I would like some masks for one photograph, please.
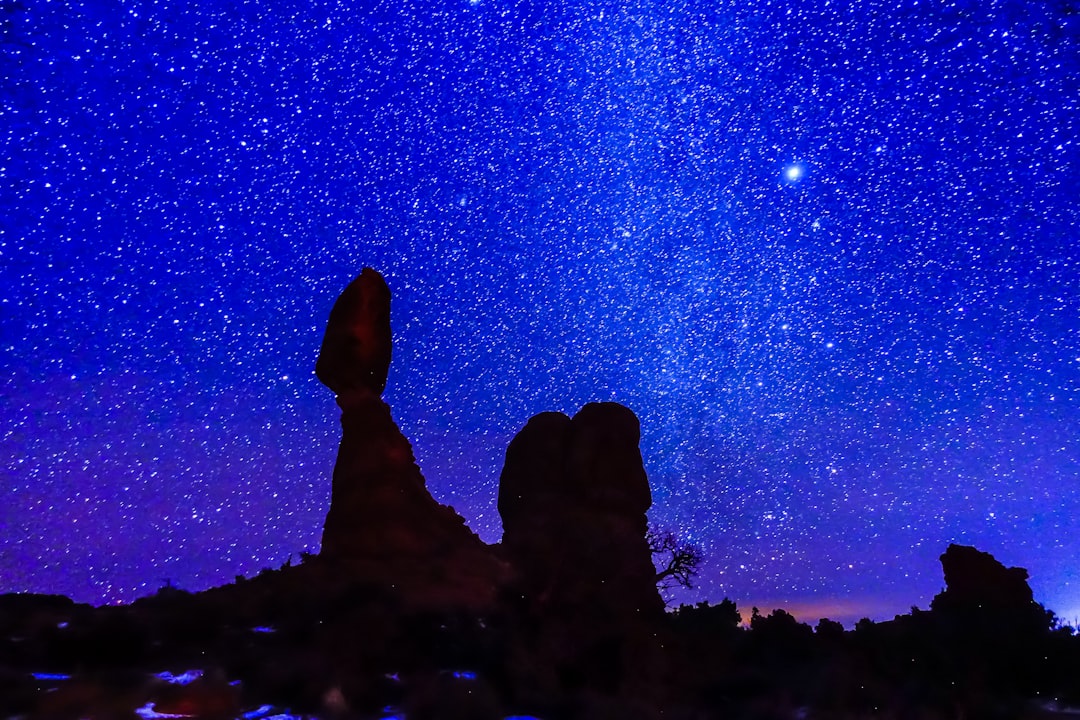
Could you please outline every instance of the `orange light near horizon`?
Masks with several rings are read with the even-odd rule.
[[[753,607],[757,607],[761,616],[767,616],[777,609],[781,609],[793,616],[800,622],[814,626],[823,618],[842,623],[846,627],[851,627],[861,619],[866,617],[876,620],[891,619],[899,614],[904,614],[910,610],[898,610],[894,603],[878,600],[863,600],[831,599],[811,600],[789,601],[761,601],[738,603],[738,609],[744,625],[748,625]]]

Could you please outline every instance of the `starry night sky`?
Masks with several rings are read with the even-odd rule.
[[[533,413],[616,399],[639,414],[654,503],[650,517],[706,550],[699,589],[674,598],[787,608],[806,620],[884,618],[926,605],[943,584],[938,557],[950,542],[970,544],[1031,571],[1036,598],[1071,622],[1080,612],[1080,7],[1069,0],[839,3],[822,0],[391,0],[367,2],[215,0],[199,3],[0,1],[0,449],[5,493],[0,514],[0,591],[60,592],[93,603],[129,601],[167,583],[197,591],[318,549],[339,433],[337,407],[312,370],[334,298],[365,264],[383,271],[393,293],[394,357],[386,395],[436,498],[457,508],[486,541],[500,538],[496,488],[506,444]]]

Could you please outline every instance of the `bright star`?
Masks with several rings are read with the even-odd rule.
[[[799,165],[791,165],[785,169],[784,174],[785,177],[788,181],[793,182],[800,180],[804,173],[803,167]]]

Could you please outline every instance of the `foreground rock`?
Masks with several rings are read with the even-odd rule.
[[[651,495],[638,446],[640,434],[639,423],[632,411],[615,403],[586,404],[572,419],[560,413],[543,413],[532,418],[510,444],[500,482],[498,507],[504,524],[503,548],[515,571],[515,578],[506,595],[524,629],[518,648],[539,672],[537,692],[549,691],[552,686],[585,688],[623,697],[646,695],[659,671],[656,635],[665,608],[655,586],[655,570],[645,536]]]
[[[559,413],[543,413],[532,418],[509,446],[500,480],[498,507],[504,526],[503,547],[517,572],[517,587],[531,611],[543,614],[578,608],[585,603],[604,606],[604,612],[635,617],[660,617],[664,606],[655,586],[655,570],[645,536],[651,496],[639,449],[639,423],[632,411],[617,403],[590,403],[571,418]]]

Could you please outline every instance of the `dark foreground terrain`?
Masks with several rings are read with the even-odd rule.
[[[862,620],[853,631],[825,619],[812,629],[781,610],[753,615],[748,627],[742,626],[734,603],[687,605],[667,614],[657,627],[651,677],[628,692],[619,677],[628,671],[615,648],[592,648],[586,665],[552,661],[538,652],[533,626],[511,612],[483,615],[432,610],[402,613],[400,601],[375,587],[335,582],[318,558],[196,595],[169,588],[129,606],[93,608],[56,596],[10,595],[0,597],[0,707],[5,717],[50,718],[390,718],[1010,718],[1067,717],[1080,703],[1080,638],[1069,628],[1056,628],[1052,615],[1033,602],[1013,607],[1000,581],[1013,572],[1014,590],[1027,588],[1020,575],[972,549],[952,545],[942,558],[951,583],[930,608],[878,624]],[[961,576],[973,562],[985,565],[973,579]]]

